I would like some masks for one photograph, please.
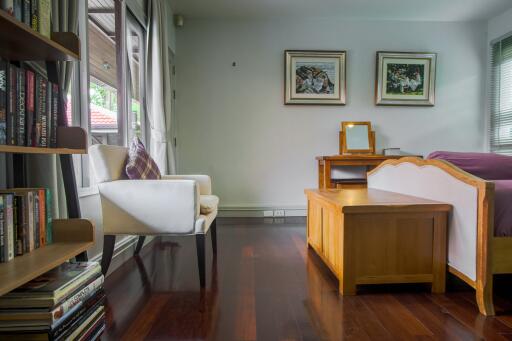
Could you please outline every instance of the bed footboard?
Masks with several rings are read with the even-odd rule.
[[[491,245],[493,240],[494,184],[472,175],[458,168],[447,162],[439,160],[425,160],[413,157],[407,157],[397,160],[390,160],[386,161],[368,173],[368,188],[373,188],[415,196],[448,203],[454,207],[449,220],[448,255],[448,265],[451,272],[465,281],[477,290],[477,303],[482,314],[489,315],[494,315],[494,309],[492,303],[492,275],[493,271],[491,259]]]

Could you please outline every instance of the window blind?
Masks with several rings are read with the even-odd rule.
[[[492,152],[504,154],[512,155],[512,35],[492,44],[491,49],[491,68],[490,105],[490,130],[489,134],[490,140],[490,148]]]

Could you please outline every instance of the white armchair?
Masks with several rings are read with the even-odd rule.
[[[104,240],[102,263],[102,272],[106,274],[113,254],[116,235],[138,235],[139,237],[135,253],[140,252],[146,235],[195,235],[201,288],[205,287],[205,236],[211,229],[212,245],[213,253],[216,254],[216,218],[219,199],[211,193],[211,180],[209,176],[203,175],[164,175],[161,180],[129,180],[125,177],[124,167],[128,153],[128,149],[124,147],[105,145],[94,145],[89,150],[89,155],[94,171],[100,194],[102,209]]]

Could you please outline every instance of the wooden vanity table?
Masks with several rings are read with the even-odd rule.
[[[370,122],[342,122],[339,134],[339,155],[323,156],[316,157],[318,164],[318,188],[323,189],[367,188],[366,173],[376,167],[381,163],[389,159],[398,159],[406,155],[388,156],[375,154],[376,148],[376,142],[375,133],[372,129]],[[345,173],[351,174],[346,178],[332,178],[333,169],[337,167],[345,169]]]
[[[318,164],[318,185],[320,189],[335,188],[341,189],[344,188],[366,188],[366,173],[364,178],[354,179],[331,179],[332,169],[335,166],[366,167],[366,172],[371,170],[386,160],[391,159],[398,159],[405,156],[387,156],[375,154],[363,154],[359,155],[343,155],[321,156],[316,157]]]

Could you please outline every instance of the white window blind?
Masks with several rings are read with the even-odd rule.
[[[493,43],[491,49],[491,63],[490,114],[490,147],[493,152],[512,155],[512,35],[499,41]]]

